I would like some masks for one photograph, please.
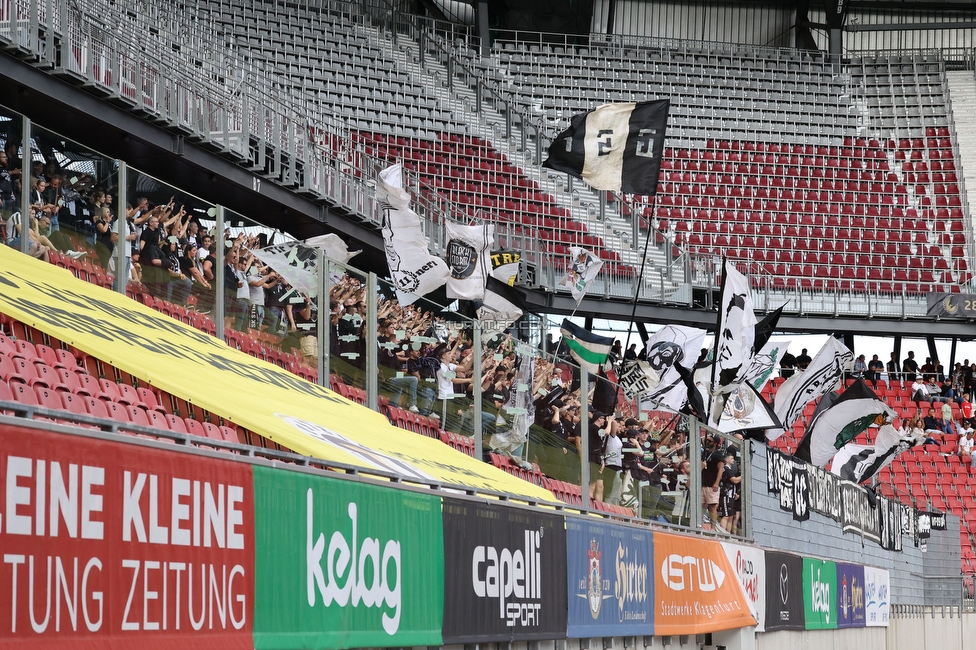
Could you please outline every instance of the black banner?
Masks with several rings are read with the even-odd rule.
[[[445,578],[443,640],[445,645],[452,644],[564,638],[567,630],[566,538],[564,517],[493,505],[464,502],[445,498],[443,508]]]
[[[947,521],[946,514],[941,512],[930,512],[926,513],[929,515],[931,530],[947,530]]]
[[[766,445],[767,463],[767,486],[768,492],[774,494],[779,493],[780,489],[779,482],[779,475],[778,473],[780,452],[770,446]]]
[[[796,521],[805,521],[809,519],[810,514],[809,499],[810,495],[809,490],[809,477],[807,469],[808,465],[805,463],[795,461],[793,465],[793,519]]]
[[[785,511],[792,512],[794,508],[793,469],[793,461],[792,457],[780,454],[777,458],[778,467],[777,472],[779,480],[780,496],[780,508]]]
[[[853,533],[880,544],[879,523],[878,511],[872,507],[866,491],[863,487],[845,480],[841,485],[841,491],[843,506],[843,517],[842,524],[844,533]]]
[[[960,318],[976,318],[976,294],[928,293],[927,298],[927,315],[932,316],[937,316],[941,318],[953,317]]]
[[[839,522],[841,521],[841,502],[839,488],[840,480],[836,475],[821,468],[812,465],[808,466],[809,480],[810,506],[811,510]]]
[[[805,622],[803,592],[803,562],[801,557],[781,552],[765,551],[766,571],[766,614],[765,631],[786,630],[805,630]]]

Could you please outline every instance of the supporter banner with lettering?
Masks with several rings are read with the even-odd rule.
[[[843,507],[843,532],[856,534],[877,543],[881,541],[879,531],[878,513],[869,500],[866,492],[861,486],[844,480],[840,485]]]
[[[564,638],[567,629],[566,546],[565,517],[504,506],[447,499],[443,501],[444,571],[443,645],[451,644]],[[426,563],[423,553],[416,558]]]
[[[883,626],[887,627],[889,618],[889,574],[887,570],[873,567],[865,566],[864,573],[865,623],[867,627]]]
[[[219,340],[112,291],[76,279],[64,269],[37,260],[0,245],[0,311],[140,379],[297,452],[369,471],[381,470],[409,478],[506,492],[544,502],[559,503],[550,491],[517,478],[426,436],[408,435],[391,425],[384,415],[355,404],[333,392],[305,381],[286,370],[229,347]]]
[[[765,572],[766,604],[765,631],[785,630],[805,630],[805,622],[803,576],[803,562],[800,556],[766,550],[765,555],[766,568]]]
[[[723,549],[738,578],[751,612],[757,623],[755,631],[760,632],[765,631],[766,603],[766,582],[765,573],[766,563],[763,549],[753,546],[749,546],[727,542],[722,542]]]
[[[444,576],[441,498],[424,494],[313,475],[254,466],[255,507],[254,524],[256,539],[254,648],[331,648],[441,645]]]
[[[252,613],[254,608],[254,561],[253,494],[250,465],[212,458],[167,452],[149,448],[0,425],[0,586],[0,646],[102,648],[111,646],[167,649],[174,648],[251,648]]]
[[[757,625],[750,611],[750,607],[720,542],[656,532],[654,536],[655,582],[655,634],[660,636],[698,634]]]
[[[838,627],[837,614],[837,569],[834,562],[810,558],[803,558],[803,587],[805,624],[807,630],[824,629],[834,629]]]
[[[865,617],[864,566],[837,562],[836,569],[837,601],[837,627],[841,628],[854,627],[862,627],[866,626]]]
[[[654,635],[654,568],[653,539],[651,531],[602,523],[573,517],[566,518],[568,615],[567,637],[582,638],[649,635]]]
[[[840,523],[842,510],[839,485],[841,481],[836,475],[821,468],[808,464],[810,509]]]

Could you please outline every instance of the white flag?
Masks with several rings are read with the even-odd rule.
[[[275,271],[296,290],[312,297],[316,297],[318,284],[316,271],[318,254],[314,248],[303,245],[302,242],[292,241],[283,244],[273,245],[251,251],[254,255],[266,265],[271,267]]]
[[[780,362],[783,355],[789,348],[790,341],[775,341],[769,340],[753,358],[749,366],[743,374],[743,380],[749,383],[757,390],[761,391],[763,387],[771,377],[776,376],[776,369]]]
[[[405,306],[443,285],[447,280],[449,273],[444,261],[431,255],[428,248],[428,241],[422,230],[420,218],[409,206],[410,196],[402,187],[402,173],[400,164],[396,164],[382,171],[376,183],[377,197],[385,209],[383,232],[387,261],[400,304]]]
[[[313,237],[304,240],[304,244],[323,251],[328,259],[336,261],[344,264],[349,262],[351,258],[359,254],[362,251],[354,251],[350,252],[345,242],[337,234],[327,234],[319,236]]]
[[[885,424],[879,428],[874,446],[847,444],[837,451],[832,460],[831,471],[842,478],[858,483],[868,480],[890,464],[898,454],[924,442],[925,434],[912,435],[911,429],[896,429],[890,424]]]
[[[485,295],[485,287],[487,279],[491,274],[491,263],[489,251],[494,241],[494,225],[475,225],[467,226],[448,221],[446,227],[448,240],[446,256],[449,273],[447,281],[447,295],[449,299],[483,300]]]
[[[800,417],[806,404],[832,391],[838,387],[845,371],[851,366],[854,356],[839,340],[831,336],[805,370],[798,371],[784,382],[777,390],[774,401],[774,409],[784,427],[789,428]]]
[[[659,378],[658,383],[650,388],[645,397],[651,403],[676,411],[682,408],[687,400],[687,387],[677,367],[679,365],[689,371],[693,368],[700,354],[706,332],[700,329],[676,325],[665,325],[648,340],[646,347],[646,361]]]
[[[758,321],[755,315],[749,279],[734,268],[734,266],[726,259],[718,323],[716,334],[717,339],[716,370],[716,386],[727,385],[735,381],[740,371],[745,370],[750,365],[755,352],[753,348],[755,340],[755,326]]]
[[[579,303],[585,295],[587,286],[598,274],[603,265],[603,260],[589,250],[579,247],[569,247],[571,263],[566,276],[561,281],[560,286],[568,287],[577,303]]]

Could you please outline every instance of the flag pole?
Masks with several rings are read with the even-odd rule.
[[[635,321],[636,311],[640,292],[643,285],[644,275],[646,264],[647,250],[652,229],[653,221],[649,220],[647,226],[647,233],[645,239],[642,259],[637,286],[634,297],[626,342],[623,351],[624,356],[630,345],[630,339]],[[638,233],[639,231],[639,221],[642,215],[637,215],[634,209],[634,204],[633,195],[631,195],[630,204],[632,214],[638,221]],[[652,206],[656,206],[656,191],[652,196]]]
[[[721,333],[720,331],[723,319],[722,310],[722,297],[724,294],[727,278],[726,273],[726,258],[723,254],[722,259],[722,277],[720,289],[720,302],[718,308],[716,326],[714,336],[710,383],[708,393],[708,399],[706,425],[711,417],[715,386],[716,370],[718,363],[718,354],[720,337]]]

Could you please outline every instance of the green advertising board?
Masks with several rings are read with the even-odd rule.
[[[806,630],[825,629],[834,629],[838,627],[837,612],[836,563],[832,562],[809,558],[803,558],[803,584]]]
[[[336,648],[398,646],[436,646],[442,643],[444,572],[441,500],[437,497],[372,485],[256,466],[253,471],[255,494],[255,563],[254,648]]]

